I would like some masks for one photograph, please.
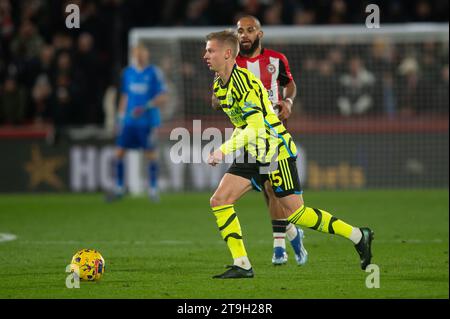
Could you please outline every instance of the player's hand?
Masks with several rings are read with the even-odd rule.
[[[282,100],[278,102],[277,102],[275,106],[275,108],[278,108],[279,112],[278,114],[278,118],[283,121],[284,120],[285,120],[291,115],[292,111],[292,104],[290,101],[286,100]]]
[[[213,109],[215,110],[219,110],[221,108],[220,103],[217,97],[213,94],[211,98],[211,104]]]
[[[143,115],[146,110],[146,107],[144,106],[136,106],[132,111],[132,117],[137,118]]]
[[[217,149],[217,150],[210,154],[209,155],[208,160],[208,164],[212,166],[216,166],[217,164],[222,162],[225,156],[220,149]]]

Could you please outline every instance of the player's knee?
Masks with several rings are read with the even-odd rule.
[[[225,205],[229,205],[234,204],[234,200],[228,197],[215,194],[210,198],[210,206],[213,207],[221,206]]]
[[[224,205],[221,203],[223,203],[223,199],[221,197],[214,195],[210,198],[210,206],[213,207]]]
[[[146,159],[152,161],[157,160],[157,152],[155,151],[149,151],[145,152],[145,155]]]
[[[123,158],[125,154],[125,150],[121,148],[120,148],[116,150],[116,157],[120,159],[122,159]]]

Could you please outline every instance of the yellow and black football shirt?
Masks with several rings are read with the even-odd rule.
[[[275,114],[267,92],[261,81],[252,73],[244,68],[240,68],[235,64],[228,82],[224,84],[219,76],[215,79],[213,87],[214,93],[218,100],[223,110],[228,116],[235,127],[235,129],[230,139],[221,145],[220,149],[226,155],[244,147],[246,151],[256,158],[259,163],[267,163],[297,157],[297,150],[295,144],[291,136]]]

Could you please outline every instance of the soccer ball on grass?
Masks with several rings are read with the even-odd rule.
[[[101,254],[97,250],[91,249],[81,249],[73,256],[70,267],[71,271],[77,273],[80,279],[84,281],[96,281],[100,280],[105,270],[105,263],[104,259]]]

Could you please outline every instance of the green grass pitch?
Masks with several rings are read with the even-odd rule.
[[[242,198],[236,206],[248,252],[255,271],[255,278],[236,280],[212,280],[211,276],[224,271],[224,265],[231,263],[231,257],[225,244],[221,239],[212,213],[209,208],[209,193],[184,193],[163,195],[160,204],[152,204],[145,198],[126,198],[120,202],[105,204],[101,195],[62,194],[58,195],[0,195],[0,233],[16,234],[17,240],[0,242],[0,298],[214,298],[266,298],[270,299],[335,298],[449,298],[448,231],[448,189],[436,190],[306,191],[305,199],[308,206],[322,208],[353,225],[372,227],[375,232],[372,262],[380,268],[380,287],[369,289],[365,284],[368,274],[359,268],[359,259],[351,243],[341,237],[305,230],[305,245],[309,253],[308,263],[303,267],[296,266],[292,250],[288,247],[290,257],[287,265],[276,267],[271,264],[272,246],[272,231],[269,217],[261,194],[251,193]],[[94,248],[100,250],[106,261],[106,272],[102,280],[96,283],[82,282],[80,289],[68,289],[65,285],[66,275],[65,268],[74,253],[80,248]]]

